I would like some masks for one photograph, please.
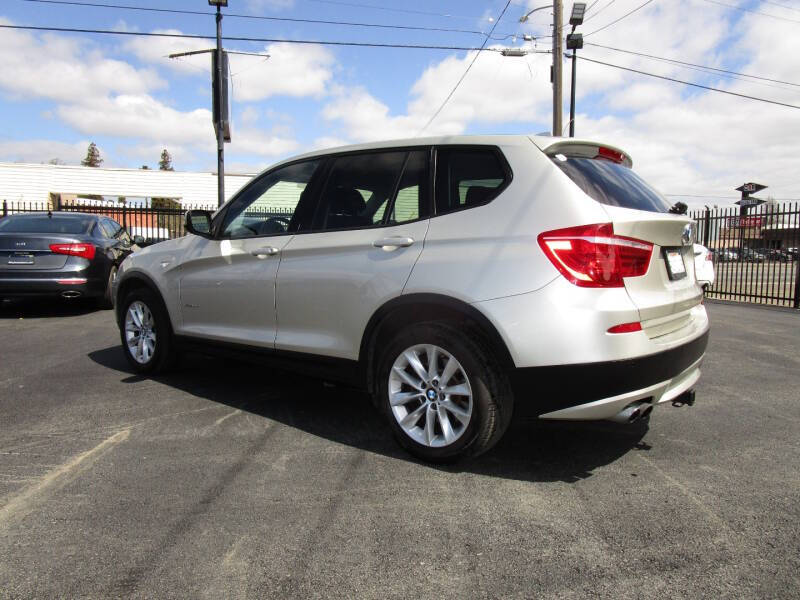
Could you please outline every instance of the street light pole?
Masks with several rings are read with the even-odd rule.
[[[586,3],[580,3],[576,2],[573,5],[570,21],[572,28],[572,32],[566,37],[566,48],[572,50],[571,60],[572,62],[570,106],[569,137],[574,137],[575,123],[576,78],[576,58],[577,49],[583,48],[583,41],[582,34],[576,34],[575,30],[578,25],[582,24],[586,7]]]
[[[221,4],[217,2],[216,7],[216,71],[215,75],[217,83],[216,90],[217,94],[216,101],[218,109],[217,114],[216,130],[218,162],[218,207],[220,207],[225,203],[224,161],[224,136],[223,113],[223,61],[221,33],[222,29],[222,21]]]
[[[574,137],[575,115],[575,101],[576,79],[576,49],[572,50],[571,64],[572,69],[571,76],[571,86],[570,109],[569,137]]]

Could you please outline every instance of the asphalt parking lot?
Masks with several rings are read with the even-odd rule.
[[[185,598],[384,597],[590,597],[637,598],[662,597],[800,597],[800,314],[780,310],[708,303],[713,330],[695,407],[657,408],[649,425],[517,423],[498,447],[473,463],[443,468],[416,463],[400,450],[364,395],[249,365],[192,356],[174,375],[152,379],[132,375],[126,367],[111,312],[72,306],[1,307],[0,317],[0,597],[180,597]]]

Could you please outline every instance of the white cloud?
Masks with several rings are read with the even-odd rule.
[[[213,44],[208,40],[165,37],[133,37],[122,44],[122,50],[131,53],[141,61],[158,67],[170,69],[177,72],[193,75],[203,74],[210,79],[210,71],[211,57],[208,53],[170,59],[169,55],[211,48]],[[182,31],[175,29],[156,29],[151,33],[176,34],[180,35]]]
[[[544,122],[549,120],[549,83],[546,88],[540,84],[549,69],[546,58],[541,55],[531,55],[523,58],[503,57],[497,52],[484,52],[478,58],[467,76],[432,124],[425,130],[424,134],[463,134],[471,123]],[[461,57],[451,56],[427,68],[411,88],[411,97],[406,114],[391,115],[389,107],[361,87],[348,89],[336,88],[334,100],[324,107],[322,114],[329,121],[343,123],[347,137],[360,141],[384,138],[412,137],[418,134],[440,106],[474,57],[474,51]]]
[[[325,136],[314,139],[309,149],[310,150],[319,150],[337,147],[347,145],[349,142],[341,138]]]
[[[260,13],[276,11],[292,8],[295,4],[294,0],[247,0],[246,5],[251,12]]]
[[[198,151],[209,151],[216,147],[211,112],[205,108],[183,112],[170,107],[147,95],[121,95],[113,98],[96,99],[81,105],[66,105],[58,107],[57,114],[62,120],[79,131],[86,134],[152,141],[153,145],[143,146],[149,149],[190,147]],[[285,154],[295,149],[298,144],[294,139],[246,126],[240,133],[234,129],[232,133],[233,143],[227,145],[232,151],[267,156],[275,156]]]
[[[0,53],[4,58],[3,66],[0,70],[0,86],[8,96],[15,99],[46,98],[64,102],[80,102],[87,98],[102,96],[112,93],[135,94],[166,87],[166,83],[152,69],[137,69],[123,61],[108,58],[98,49],[84,39],[47,34],[37,37],[24,32],[5,29],[0,38]],[[11,23],[7,20],[0,18],[1,23]]]
[[[199,109],[183,112],[167,106],[148,95],[120,95],[112,97],[90,99],[84,103],[58,106],[56,114],[65,122],[77,130],[86,134],[150,139],[163,144],[200,144],[204,142],[213,143],[214,136],[211,113],[208,109]]]
[[[304,96],[321,97],[332,79],[335,62],[334,55],[321,45],[279,43],[267,44],[260,53],[269,55],[269,59],[259,56],[229,54],[230,67],[234,96],[237,101],[252,102],[275,96],[306,97]],[[167,55],[202,49],[209,45],[200,40],[162,37],[149,38],[133,38],[124,44],[123,49],[134,54],[141,61],[189,75],[202,75],[210,79],[211,58],[209,54],[202,54],[169,59]],[[182,34],[178,29],[160,29],[154,33]]]
[[[230,55],[230,66],[233,82],[234,96],[238,101],[247,102],[259,101],[274,96],[304,97],[310,96],[319,98],[324,94],[333,76],[334,56],[322,46],[301,44],[275,43],[265,47],[263,52],[270,55],[269,59],[254,56]]]
[[[82,141],[70,144],[58,141],[33,139],[21,141],[11,140],[0,140],[0,161],[34,163],[47,162],[56,159],[66,164],[77,165],[85,156],[90,141]]]
[[[240,112],[239,118],[244,126],[251,126],[257,123],[261,117],[261,114],[259,110],[253,106],[247,106]]]

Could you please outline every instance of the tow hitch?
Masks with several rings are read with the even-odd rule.
[[[684,405],[693,406],[695,402],[695,389],[690,389],[692,390],[688,390],[673,400],[672,405],[676,407],[680,407]]]

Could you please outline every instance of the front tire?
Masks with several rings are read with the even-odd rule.
[[[122,315],[120,331],[123,351],[130,365],[138,374],[154,374],[166,371],[174,363],[175,355],[171,325],[166,310],[158,297],[149,289],[140,288],[132,291],[123,299],[120,314]]]
[[[508,426],[513,408],[513,399],[506,377],[480,338],[441,323],[421,323],[409,327],[393,337],[384,350],[378,365],[377,382],[378,405],[384,410],[397,441],[412,455],[429,462],[449,462],[485,453],[500,439]]]

